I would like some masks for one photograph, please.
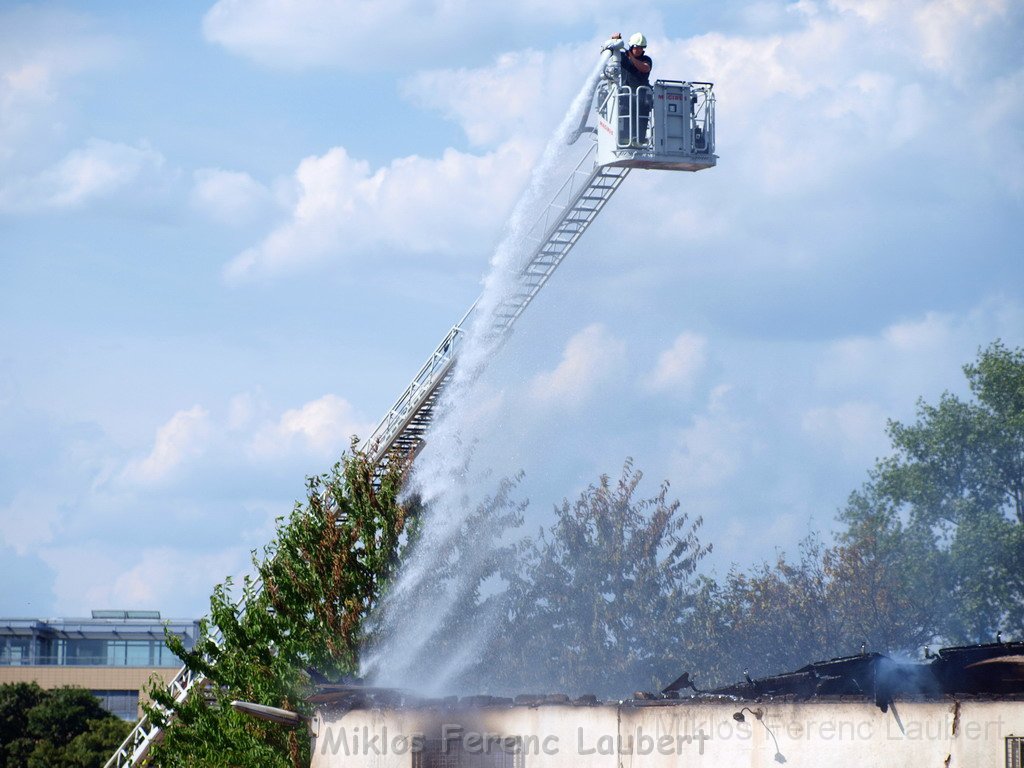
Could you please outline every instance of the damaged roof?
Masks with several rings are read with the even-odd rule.
[[[879,653],[867,653],[811,663],[795,671],[754,679],[748,677],[742,682],[714,689],[698,689],[687,671],[659,693],[636,692],[631,699],[637,703],[686,699],[708,699],[759,700],[767,698],[790,697],[800,700],[836,696],[869,698],[885,712],[894,699],[910,697],[939,698],[946,696],[974,696],[988,698],[1024,698],[1024,642],[996,643],[944,648],[922,661],[897,660]],[[593,695],[571,697],[565,694],[521,694],[515,697],[474,696],[430,698],[391,688],[374,688],[355,680],[339,683],[320,683],[308,701],[317,706],[330,708],[340,706],[352,709],[441,707],[455,709],[473,709],[498,706],[594,706],[602,703]]]

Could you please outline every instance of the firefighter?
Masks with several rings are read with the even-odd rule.
[[[646,144],[648,128],[653,103],[649,76],[653,64],[651,58],[644,54],[648,43],[643,33],[637,32],[630,37],[627,46],[619,52],[620,62],[620,85],[630,87],[630,93],[621,95],[619,101],[619,125],[620,143],[625,143],[628,138],[633,145]],[[614,46],[613,41],[621,41],[622,37],[620,33],[614,33],[606,48],[618,47],[621,42]]]

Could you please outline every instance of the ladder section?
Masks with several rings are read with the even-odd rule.
[[[534,223],[526,237],[529,250],[523,260],[513,291],[502,298],[495,308],[489,321],[489,334],[503,338],[546,283],[628,174],[629,168],[602,166],[592,168],[593,149],[580,161]],[[435,406],[451,377],[466,331],[475,320],[480,301],[479,297],[459,322],[448,333],[366,442],[374,464],[382,465],[394,456],[414,456],[422,447],[425,434],[433,420]]]
[[[515,289],[501,300],[493,312],[489,332],[503,338],[592,222],[628,174],[629,168],[593,166],[594,147],[583,157],[532,226],[526,238],[529,249],[520,267]],[[394,458],[402,460],[417,453],[422,447],[440,397],[451,378],[466,331],[475,318],[479,303],[479,298],[447,334],[365,443],[373,464],[381,468]],[[103,768],[124,768],[141,765],[151,749],[162,737],[162,729],[144,716]],[[183,701],[195,686],[203,684],[204,678],[183,667],[167,687],[177,702]],[[244,612],[246,605],[244,596],[235,607],[238,613]],[[257,592],[263,587],[258,581],[254,586]]]

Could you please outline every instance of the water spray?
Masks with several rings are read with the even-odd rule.
[[[363,653],[362,674],[377,685],[413,687],[427,693],[438,693],[472,662],[476,649],[488,640],[484,629],[458,640],[456,647],[446,647],[446,659],[442,670],[426,660],[466,591],[472,588],[483,564],[493,554],[483,545],[472,553],[440,595],[434,590],[426,601],[424,592],[452,549],[453,539],[480,504],[474,501],[469,486],[468,469],[475,425],[472,415],[481,396],[475,384],[505,338],[494,332],[495,313],[505,299],[516,290],[522,266],[528,254],[526,236],[547,200],[546,194],[555,179],[554,172],[572,151],[568,148],[582,133],[597,86],[611,54],[605,49],[550,138],[506,224],[504,237],[496,248],[451,381],[442,396],[428,438],[428,446],[417,459],[410,478],[410,492],[418,495],[424,507],[421,536],[374,619],[377,643]]]

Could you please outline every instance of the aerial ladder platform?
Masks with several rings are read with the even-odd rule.
[[[591,106],[569,140],[571,144],[588,135],[589,140],[580,160],[536,220],[526,238],[514,289],[503,297],[487,319],[488,332],[503,339],[634,168],[689,171],[693,172],[715,166],[715,99],[712,83],[665,80],[657,80],[654,85],[634,88],[620,84],[617,53],[613,50],[591,96]],[[422,450],[443,390],[452,378],[462,343],[481,309],[479,298],[447,333],[363,445],[375,467],[383,467],[392,460],[407,460]],[[103,768],[123,768],[142,765],[151,748],[162,738],[162,728],[144,715]],[[176,702],[184,701],[193,689],[206,683],[202,676],[183,666],[167,687]],[[244,598],[236,605],[239,614],[245,610]]]

